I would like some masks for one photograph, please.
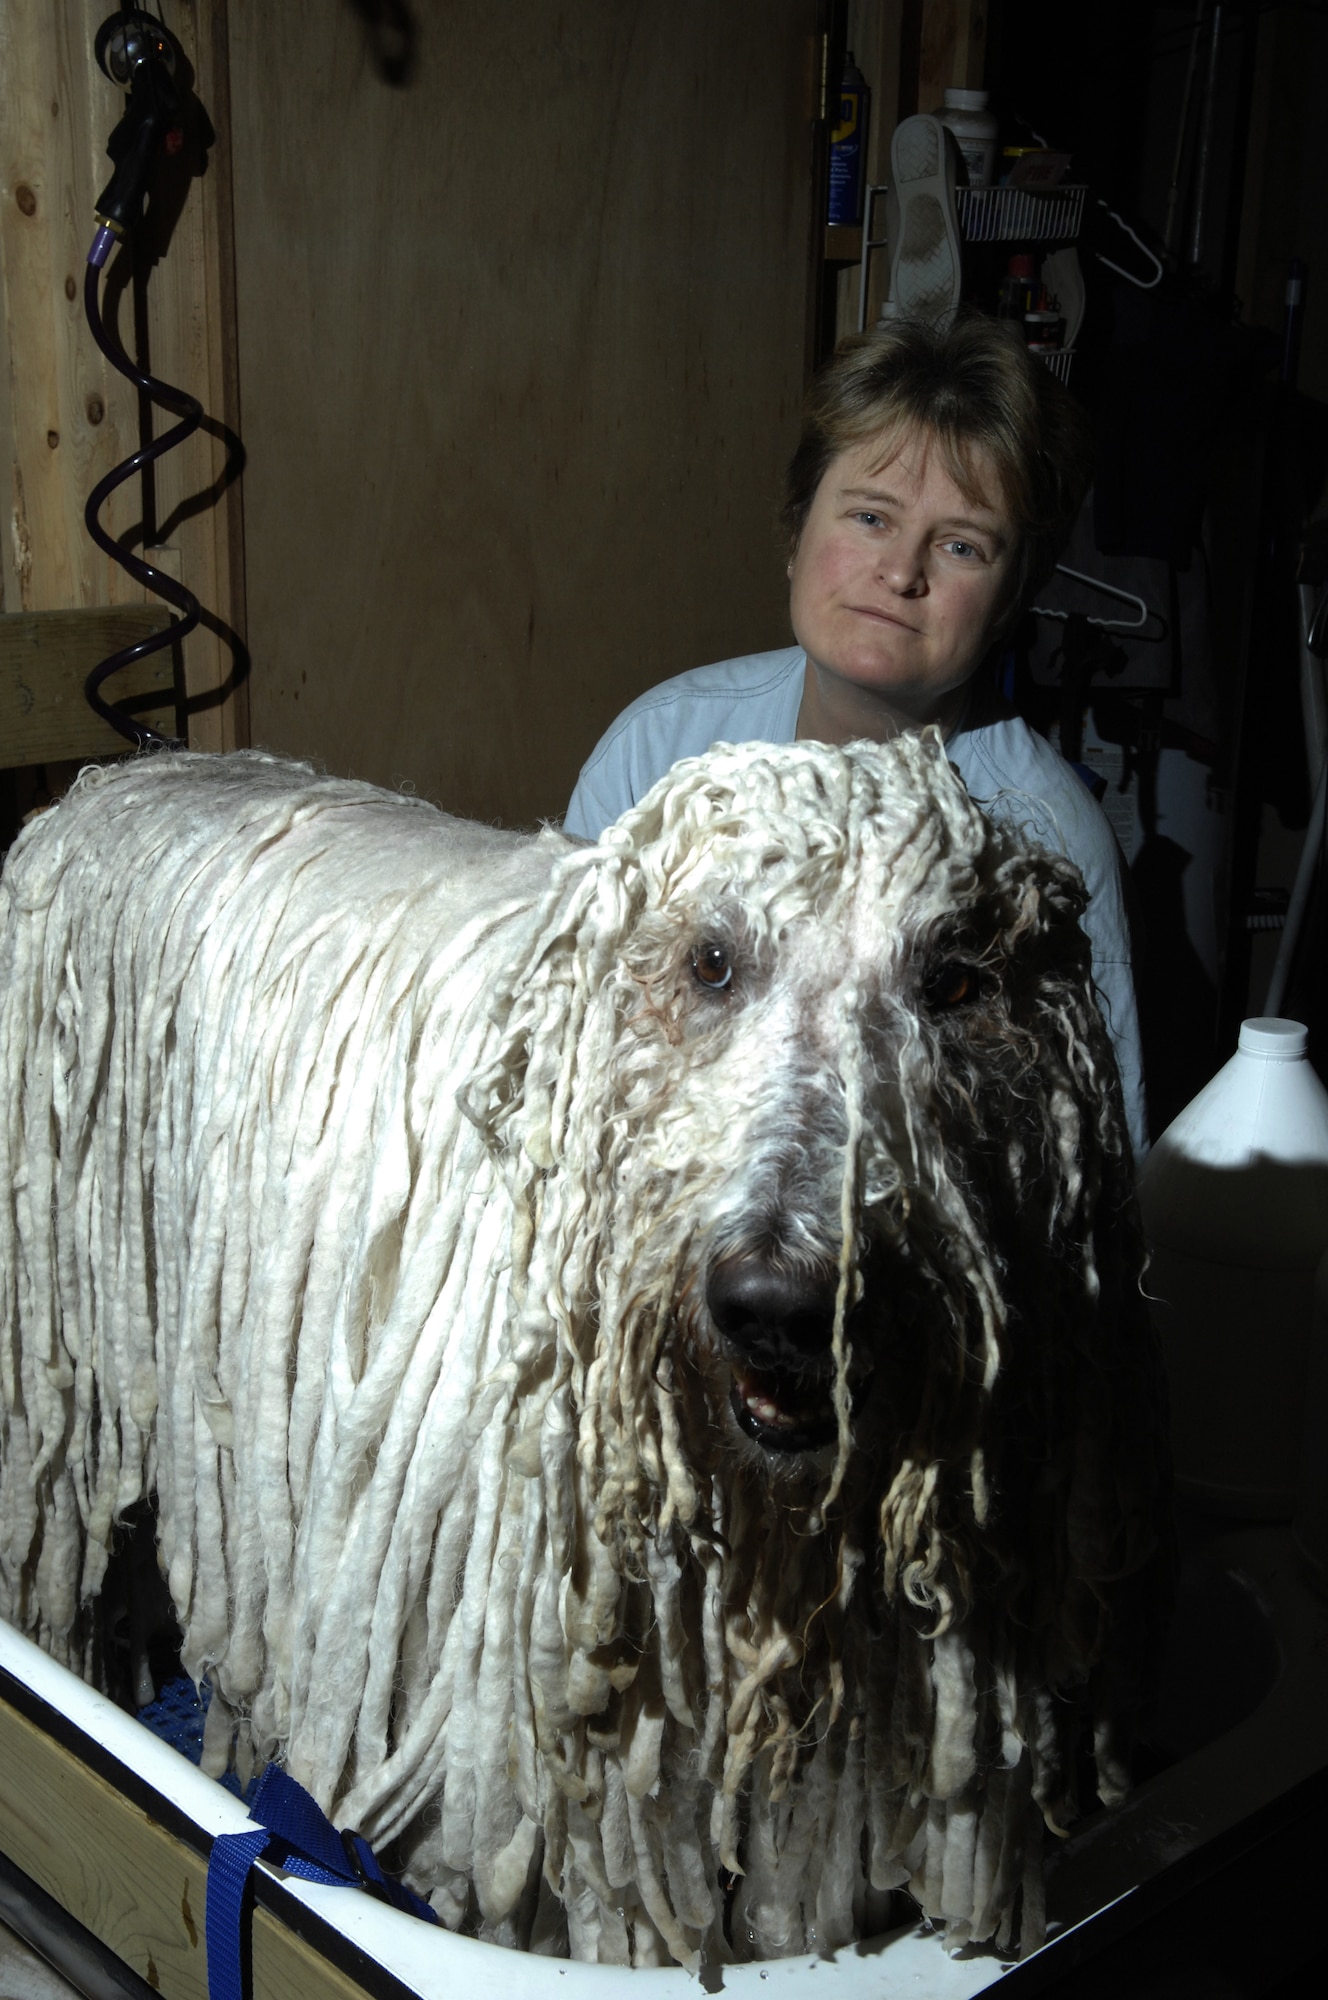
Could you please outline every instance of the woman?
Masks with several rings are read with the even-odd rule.
[[[1004,326],[973,315],[940,322],[898,321],[845,342],[811,385],[788,483],[790,614],[797,647],[708,665],[664,683],[632,703],[609,729],[582,770],[564,823],[567,833],[592,840],[682,756],[698,754],[717,741],[887,740],[899,731],[937,725],[972,796],[996,816],[1077,862],[1091,894],[1085,921],[1103,1013],[1115,1045],[1133,1142],[1139,1153],[1147,1146],[1136,1006],[1118,846],[1103,814],[1071,767],[1000,698],[978,671],[1045,578],[1077,512],[1087,481],[1086,422],[1070,398]]]

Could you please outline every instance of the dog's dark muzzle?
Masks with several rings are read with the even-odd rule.
[[[789,1452],[813,1450],[835,1441],[837,1424],[832,1398],[834,1371],[833,1340],[839,1273],[833,1265],[801,1263],[770,1251],[747,1251],[716,1259],[708,1269],[706,1304],[734,1374],[730,1401],[739,1426],[767,1450]]]

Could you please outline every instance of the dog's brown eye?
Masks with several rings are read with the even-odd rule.
[[[692,956],[693,971],[697,981],[712,991],[728,988],[732,978],[732,968],[727,951],[721,944],[706,942],[697,947]]]
[[[961,961],[951,960],[943,963],[929,971],[924,988],[926,1003],[934,1009],[947,1010],[961,1006],[975,999],[980,991],[980,975],[977,968]]]

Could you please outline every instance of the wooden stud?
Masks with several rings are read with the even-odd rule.
[[[153,604],[0,616],[0,770],[125,753],[133,746],[96,715],[83,698],[83,684],[94,667],[115,652],[167,627],[171,619],[163,606]],[[102,697],[112,703],[130,700],[135,717],[166,736],[176,733],[173,649],[163,648],[112,676]],[[147,695],[159,697],[149,708],[135,698]]]
[[[931,113],[940,109],[946,87],[981,89],[985,82],[987,0],[924,0],[922,19],[917,98],[918,110]]]
[[[93,0],[58,0],[49,8],[0,7],[0,275],[10,431],[3,439],[4,608],[10,612],[141,601],[142,590],[93,545],[83,526],[83,500],[97,481],[138,444],[135,390],[103,361],[85,328],[82,294],[86,255],[95,230],[94,200],[111,168],[101,152],[119,110],[116,93],[94,63],[93,41],[102,10]],[[104,515],[112,535],[127,531],[136,516],[137,498],[131,486],[115,496]]]

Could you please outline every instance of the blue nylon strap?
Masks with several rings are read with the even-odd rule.
[[[260,1823],[252,1829],[214,1839],[208,1871],[205,1919],[209,2000],[245,2000],[249,1984],[242,1954],[242,1919],[246,1887],[254,1861],[270,1847],[269,1859],[285,1872],[312,1881],[335,1886],[364,1887],[401,1910],[436,1924],[438,1916],[422,1898],[386,1877],[367,1841],[357,1834],[339,1835],[312,1797],[275,1763],[266,1766],[250,1804],[250,1817]]]
[[[406,1885],[387,1876],[368,1842],[362,1835],[348,1830],[341,1837],[347,1851],[355,1862],[359,1881],[371,1893],[399,1910],[437,1926],[441,1921],[433,1907]]]
[[[242,1915],[245,1890],[253,1863],[272,1838],[266,1828],[259,1828],[216,1838],[213,1843],[207,1874],[205,1924],[209,2000],[246,2000],[242,1966]]]
[[[270,1762],[262,1773],[250,1807],[251,1817],[277,1835],[298,1857],[324,1871],[329,1881],[355,1882],[356,1877],[350,1866],[340,1837],[313,1798],[280,1766]],[[289,1862],[283,1859],[280,1865],[289,1868]]]

